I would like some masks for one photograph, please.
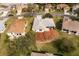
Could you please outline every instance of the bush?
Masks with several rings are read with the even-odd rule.
[[[61,20],[56,23],[56,28],[60,30],[61,30],[62,24],[62,19],[59,19]]]
[[[23,12],[27,12],[27,8],[23,8],[22,11]]]
[[[35,43],[34,38],[34,33],[32,32],[28,32],[26,35],[18,38],[15,38],[14,41],[11,41],[9,47],[9,51],[10,49],[9,54],[10,55],[19,55],[17,56],[22,55],[30,55],[31,51],[31,46],[34,46]]]
[[[42,18],[53,18],[53,17],[50,13],[46,13]]]
[[[75,47],[72,41],[68,40],[69,39],[61,38],[63,39],[58,39],[58,40],[54,42],[54,46],[58,49],[59,52],[64,52],[62,53],[67,52],[71,52],[75,50]]]

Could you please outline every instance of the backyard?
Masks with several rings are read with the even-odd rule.
[[[26,33],[27,31],[26,36],[26,37],[19,38],[18,40],[16,40],[17,42],[19,39],[24,39],[27,40],[26,42],[22,41],[22,42],[20,41],[19,40],[19,43],[18,43],[14,43],[15,45],[14,45],[16,48],[16,45],[20,48],[18,48],[19,50],[19,52],[21,47],[20,46],[20,44],[18,44],[21,43],[23,46],[23,43],[24,43],[25,46],[22,47],[28,46],[27,45],[25,45],[26,43],[27,42],[27,44],[31,44],[30,45],[28,48],[29,48],[29,50],[27,49],[27,50],[24,48],[22,49],[25,49],[18,53],[14,53],[14,55],[24,55],[22,54],[27,55],[29,54],[27,53],[31,53],[33,51],[47,52],[54,54],[56,54],[69,55],[67,56],[72,55],[70,56],[76,55],[77,56],[78,55],[79,57],[79,36],[73,35],[74,34],[69,35],[68,33],[65,33],[61,31],[62,22],[63,18],[62,20],[63,17],[54,16],[53,18],[56,25],[56,29],[59,33],[60,34],[58,40],[63,38],[69,40],[74,44],[75,50],[71,52],[64,52],[63,54],[61,50],[61,52],[59,51],[58,50],[54,45],[55,41],[48,43],[42,44],[44,43],[40,44],[36,44],[35,41],[34,37],[35,33],[35,32],[32,31],[33,19],[34,21],[33,17],[25,17],[25,20],[28,20],[28,25],[26,29]],[[13,18],[9,18],[9,20],[7,20],[6,24],[5,22],[6,28],[6,29],[4,33],[0,34],[0,55],[11,55],[9,54],[11,51],[14,52],[12,50],[8,50],[8,49],[10,42],[7,35],[6,34],[7,30],[9,26],[13,21]],[[26,50],[26,53],[23,52],[25,52]],[[28,43],[29,42],[31,43]],[[17,52],[17,49],[16,50]]]
[[[75,50],[71,52],[66,52],[64,53],[57,51],[57,48],[55,48],[53,42],[54,44],[54,41],[50,43],[42,44],[40,45],[39,43],[38,48],[38,50],[41,51],[46,51],[50,53],[60,54],[65,55],[72,55],[70,56],[77,55],[75,56],[79,55],[79,36],[78,36],[71,34],[71,35],[67,33],[62,32],[60,26],[61,28],[62,23],[60,22],[62,22],[62,18],[60,17],[56,17],[52,18],[54,19],[56,26],[56,28],[59,33],[60,34],[58,39],[62,39],[63,38],[71,41],[71,43],[72,41],[75,47]],[[59,23],[59,24],[58,25],[58,23]]]

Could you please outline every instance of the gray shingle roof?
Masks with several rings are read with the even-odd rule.
[[[55,27],[55,26],[54,22],[52,18],[46,18],[42,19],[42,15],[37,15],[37,17],[35,17],[33,25],[33,30],[37,30],[46,28],[47,27]]]
[[[0,32],[1,32],[5,29],[4,22],[0,21]]]

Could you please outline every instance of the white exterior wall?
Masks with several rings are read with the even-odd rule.
[[[25,36],[25,31],[23,34],[22,32],[20,36],[18,33],[7,33],[7,35],[11,38],[9,39],[13,39],[15,36],[17,38],[21,36]],[[17,34],[18,34],[18,35],[17,36]]]
[[[73,10],[77,10],[75,9],[79,8],[79,4],[75,4],[77,5],[73,5],[72,10],[72,15],[77,16],[77,15],[76,13],[75,15]]]
[[[45,8],[45,13],[49,13],[49,9],[47,8]]]
[[[5,27],[1,32],[0,30],[0,33],[3,33],[5,31]]]
[[[17,8],[17,14],[15,15],[21,15],[22,10],[20,9],[19,11]],[[19,16],[18,19],[22,19],[23,17],[24,16]]]
[[[70,15],[71,14],[67,11],[69,10],[64,10],[64,14],[66,15]]]
[[[0,16],[2,17],[7,16],[7,15],[9,11],[7,10],[2,12],[4,13]]]
[[[77,32],[76,35],[79,35],[79,32]]]
[[[40,31],[38,30],[40,29],[36,30],[36,32],[44,32],[44,30]]]

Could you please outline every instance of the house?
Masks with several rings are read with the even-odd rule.
[[[20,4],[16,4],[17,14],[19,14],[20,15],[22,11],[23,8],[28,8],[28,5],[26,4],[22,4],[18,3]]]
[[[7,31],[7,35],[11,37],[9,38],[19,37],[20,36],[24,36],[25,34],[25,28],[27,27],[28,23],[29,22],[25,21],[25,19],[14,19],[13,23],[10,25]]]
[[[72,34],[79,35],[79,21],[73,20],[71,19],[73,18],[68,17],[64,17],[63,20],[62,26],[62,30],[63,32],[67,32],[68,34]]]
[[[5,19],[1,19],[0,22],[0,33],[3,33],[5,31],[6,27],[5,26],[5,22],[9,19],[7,18],[3,18]]]
[[[70,6],[66,4],[58,4],[57,7],[58,10],[63,10],[65,15],[70,15],[70,13],[68,11],[70,10]]]
[[[49,17],[45,18],[42,18],[42,15],[37,15],[34,20],[33,26],[32,30],[36,32],[40,32],[49,31],[48,27],[52,28],[56,27],[55,26],[53,19],[54,18],[47,18]]]
[[[73,4],[72,9],[72,15],[77,16],[79,16],[79,4]]]
[[[32,51],[31,56],[53,56],[53,54],[49,53],[43,53],[37,52],[33,52]]]
[[[4,19],[1,18],[0,21],[0,33],[3,33],[6,28],[5,27],[5,22],[9,19],[7,18],[2,18]],[[7,16],[9,11],[10,10],[2,9],[0,11],[1,12],[3,13],[0,15],[0,17],[3,17]]]
[[[36,32],[35,38],[37,43],[45,43],[49,42],[54,41],[54,38],[55,40],[58,36],[58,32],[53,28],[55,28],[55,24],[52,17],[51,19],[49,14],[49,16],[48,18],[46,13],[44,16],[40,15],[38,15],[35,17],[32,30]]]
[[[16,4],[17,14],[15,15],[21,15],[23,9],[26,8],[27,9],[28,8],[27,4],[22,4],[18,3],[20,4]],[[17,18],[19,19],[24,18],[22,17],[24,16],[20,16],[20,17]]]
[[[0,21],[0,33],[3,33],[5,29],[5,26],[3,21]]]
[[[10,10],[10,7],[8,6],[5,7],[1,6],[0,9],[0,14],[1,12],[0,17],[4,17],[7,16]]]
[[[50,4],[46,4],[45,7],[45,13],[50,13],[48,12],[52,11],[53,6]]]
[[[66,10],[64,9],[68,10],[71,8],[66,4],[58,4],[57,7],[57,9],[61,9]]]

